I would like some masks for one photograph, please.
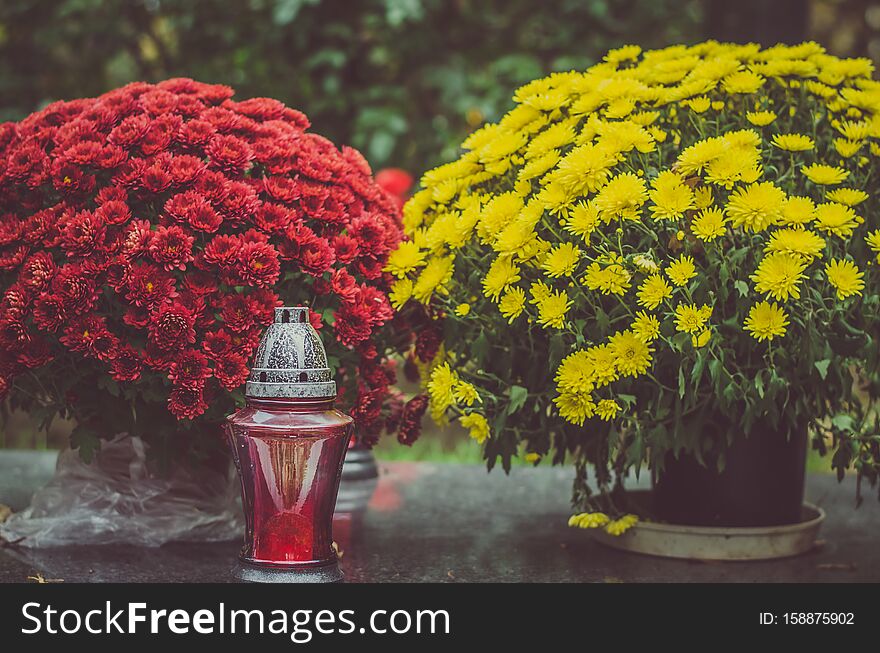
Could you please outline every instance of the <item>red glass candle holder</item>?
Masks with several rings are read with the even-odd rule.
[[[353,429],[352,418],[333,408],[336,392],[320,339],[307,321],[307,308],[276,309],[276,323],[269,327],[258,349],[246,389],[246,406],[227,419],[227,431],[242,485],[242,500],[246,524],[245,541],[234,574],[241,580],[256,582],[330,582],[342,579],[333,545],[332,521],[344,457]]]

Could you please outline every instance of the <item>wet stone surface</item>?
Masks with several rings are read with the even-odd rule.
[[[417,463],[380,464],[380,479],[348,482],[342,490],[334,526],[334,536],[342,553],[341,565],[348,582],[792,582],[839,582],[880,581],[880,503],[869,489],[862,507],[854,508],[855,480],[849,477],[840,485],[832,475],[811,475],[807,481],[807,499],[825,509],[827,517],[820,533],[821,543],[813,552],[796,558],[762,562],[715,563],[662,559],[611,550],[592,540],[588,532],[566,527],[572,470],[563,468],[515,468],[509,477],[497,472],[488,475],[482,466]],[[156,548],[126,546],[68,547],[46,550],[0,549],[0,582],[26,582],[29,575],[67,582],[233,582],[230,574],[240,543],[218,543],[178,543]],[[22,469],[23,459],[13,460],[0,454],[0,502],[21,509],[28,485],[34,487],[52,471],[51,460],[39,460],[31,471]]]

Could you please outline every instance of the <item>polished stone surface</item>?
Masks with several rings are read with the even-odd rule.
[[[588,532],[566,527],[572,469],[516,467],[509,477],[498,471],[488,475],[481,466],[417,463],[380,464],[380,478],[346,484],[339,502],[350,512],[337,512],[333,532],[342,554],[341,564],[348,582],[524,582],[706,582],[791,581],[835,582],[880,581],[880,503],[870,489],[861,508],[854,509],[855,483],[850,477],[841,485],[831,475],[813,475],[808,478],[807,499],[823,507],[828,515],[820,535],[823,541],[814,552],[797,558],[765,562],[713,563],[659,559],[608,549],[593,541]],[[39,573],[44,579],[71,582],[230,582],[238,546],[237,542],[206,544],[174,544],[152,549],[127,546],[75,547],[36,551],[21,548],[0,550],[0,582],[22,582]],[[10,488],[19,502],[24,488],[9,481],[0,455],[0,503],[8,503]]]

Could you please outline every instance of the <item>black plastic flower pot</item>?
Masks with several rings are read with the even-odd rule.
[[[689,454],[667,454],[663,470],[654,477],[653,510],[655,518],[668,523],[697,526],[723,526],[742,527],[793,524],[801,521],[804,490],[807,444],[807,429],[801,428],[789,433],[759,422],[747,436],[738,438],[725,449],[723,470],[719,472],[714,464],[718,454],[705,465]]]

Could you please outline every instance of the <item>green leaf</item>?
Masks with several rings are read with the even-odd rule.
[[[750,290],[748,284],[743,281],[744,280],[739,279],[734,282],[734,286],[738,292],[741,297],[748,297]]]
[[[684,397],[686,392],[686,384],[683,366],[681,368],[680,366],[678,375],[679,395],[680,399]]]
[[[471,351],[474,361],[477,366],[481,366],[485,360],[489,350],[489,342],[484,331],[481,331],[479,336],[474,340],[471,346]]]
[[[820,375],[823,380],[827,377],[828,370],[831,362],[828,358],[823,360],[817,361],[814,364]]]
[[[517,412],[524,404],[528,396],[528,390],[522,386],[516,385],[512,385],[509,390],[508,393],[510,400],[507,410],[507,414],[511,415]]]
[[[89,463],[94,459],[94,454],[100,450],[100,441],[93,430],[83,425],[77,425],[71,433],[70,438],[71,447],[78,450],[81,458],[84,462]]]
[[[852,431],[854,426],[854,421],[852,416],[848,414],[842,413],[834,416],[831,421],[834,427],[842,431]]]

